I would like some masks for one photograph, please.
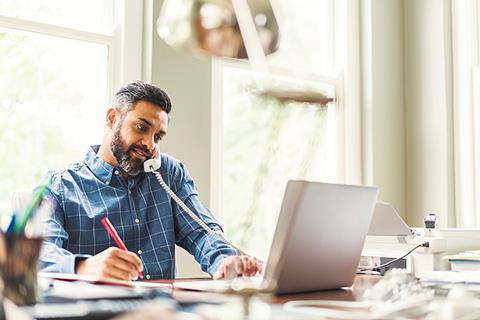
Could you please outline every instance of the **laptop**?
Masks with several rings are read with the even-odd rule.
[[[261,291],[268,291],[278,294],[305,292],[352,286],[354,280],[358,264],[377,198],[378,190],[372,187],[290,180],[287,184],[277,224],[266,265],[262,275],[253,279],[237,278],[233,280],[182,281],[174,283],[175,288],[204,291],[223,292],[233,291],[240,292],[256,290]]]

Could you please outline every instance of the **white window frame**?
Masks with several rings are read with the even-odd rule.
[[[454,1],[451,8],[452,14],[453,100],[453,142],[455,182],[455,215],[457,227],[480,227],[480,197],[477,193],[480,189],[480,115],[479,111],[480,103],[479,85],[480,81],[480,5],[474,1]]]
[[[313,81],[334,86],[337,117],[337,130],[338,142],[337,151],[339,182],[360,184],[362,180],[361,124],[360,100],[359,66],[360,62],[358,49],[359,45],[359,7],[358,0],[354,1],[335,1],[335,32],[345,32],[341,36],[345,41],[335,41],[335,49],[347,54],[343,57],[337,57],[343,66],[341,72],[335,77],[318,74],[299,72],[292,74],[291,70],[278,67],[268,66],[268,74],[296,78],[301,81]],[[253,70],[248,62],[237,60],[228,60],[217,58],[212,58],[212,75],[211,152],[210,207],[221,221],[227,218],[222,209],[223,191],[223,68],[230,67],[246,70]],[[340,10],[347,10],[344,15],[340,15]],[[346,94],[345,87],[349,88],[350,94]],[[347,48],[353,48],[352,52],[345,50]]]
[[[0,27],[56,37],[75,40],[107,46],[108,54],[108,75],[107,94],[110,101],[114,94],[118,89],[122,85],[135,80],[142,79],[142,69],[143,1],[129,0],[117,0],[115,3],[115,22],[112,31],[108,34],[91,32],[40,22],[18,18],[0,15]]]

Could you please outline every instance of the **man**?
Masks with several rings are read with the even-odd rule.
[[[182,163],[165,154],[159,154],[159,143],[167,132],[171,104],[168,95],[157,87],[138,81],[119,89],[115,97],[115,106],[107,110],[105,130],[101,146],[91,146],[82,162],[71,165],[68,169],[53,174],[48,194],[57,204],[54,214],[47,220],[45,239],[40,258],[41,271],[86,274],[123,280],[136,279],[141,272],[145,279],[167,279],[175,277],[175,243],[191,253],[200,264],[203,270],[210,273],[214,279],[220,279],[233,270],[236,274],[250,276],[260,271],[260,265],[254,257],[236,256],[236,250],[222,240],[210,235],[191,219],[161,187],[153,174],[143,172],[143,161],[152,158],[159,158],[161,165],[160,172],[165,182],[181,200],[213,230],[222,230],[205,206],[201,203],[194,183],[187,170]],[[121,251],[101,223],[102,217],[108,217],[129,251]]]

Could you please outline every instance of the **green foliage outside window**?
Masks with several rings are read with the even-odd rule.
[[[275,99],[262,97],[256,94],[263,89],[255,74],[227,68],[225,75],[224,101],[223,198],[224,223],[227,235],[236,243],[250,253],[266,258],[276,223],[284,190],[289,179],[304,179],[324,181],[335,181],[337,173],[335,149],[332,149],[336,142],[335,128],[329,126],[329,111],[334,110],[334,105],[324,106],[302,103],[282,103]],[[270,84],[280,85],[283,80],[271,79]],[[318,87],[318,91],[325,91],[323,87]]]
[[[83,43],[76,41],[51,37],[6,29],[0,29],[0,96],[0,178],[0,209],[2,215],[9,214],[11,194],[16,189],[32,188],[38,183],[48,170],[62,168],[81,157],[89,143],[99,140],[102,129],[101,119],[106,95],[106,49],[101,46]],[[84,64],[81,59],[88,59],[91,64]]]

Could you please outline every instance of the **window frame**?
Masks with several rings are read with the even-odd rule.
[[[324,81],[334,86],[337,117],[337,127],[338,145],[337,149],[339,182],[351,184],[362,184],[371,182],[368,176],[369,168],[372,164],[365,157],[369,136],[369,130],[361,123],[365,121],[366,113],[362,104],[361,71],[361,1],[357,0],[333,1],[334,17],[334,42],[336,53],[341,51],[342,55],[335,55],[336,63],[341,66],[338,74],[334,76],[324,76],[320,74],[296,72],[294,76],[307,81]],[[223,191],[223,104],[223,66],[243,68],[253,70],[247,61],[229,60],[212,58],[212,76],[211,149],[210,207],[222,222],[229,217],[222,211]],[[292,72],[282,68],[267,66],[272,75],[292,76]]]
[[[26,32],[36,35],[50,36],[54,38],[78,41],[88,44],[104,45],[107,50],[106,56],[107,62],[107,73],[105,94],[106,102],[110,104],[118,87],[135,80],[142,79],[142,69],[144,61],[151,62],[151,52],[144,52],[149,49],[143,46],[143,34],[150,32],[151,28],[143,18],[143,9],[152,10],[152,0],[141,1],[129,0],[114,0],[114,18],[112,28],[109,33],[91,32],[59,25],[3,15],[0,14],[0,27],[13,32]],[[0,201],[0,209],[8,208],[10,203]]]
[[[115,0],[114,25],[112,31],[108,34],[85,31],[53,24],[2,15],[0,15],[0,27],[15,30],[86,42],[90,43],[106,45],[108,54],[107,59],[108,71],[107,96],[110,101],[119,87],[124,84],[141,78],[142,72],[143,6],[143,1]]]

